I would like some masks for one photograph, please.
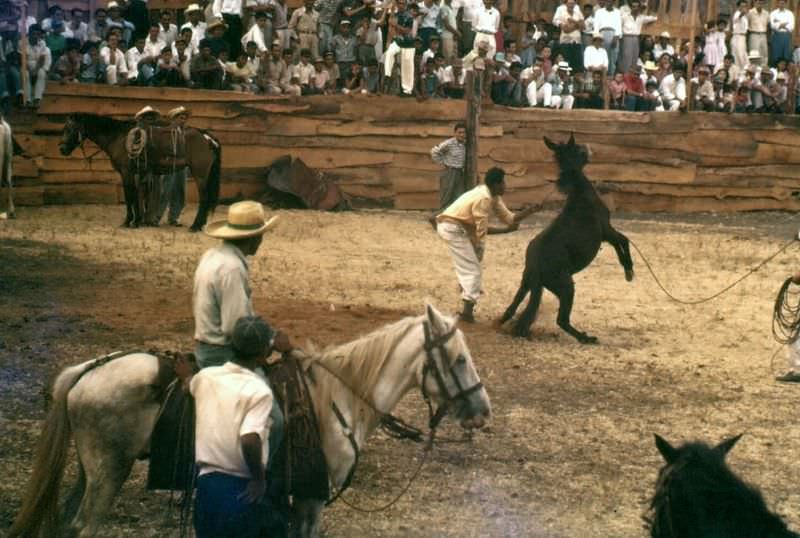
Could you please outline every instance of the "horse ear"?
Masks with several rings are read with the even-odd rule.
[[[557,150],[558,146],[559,145],[548,138],[549,137],[544,136],[543,139],[545,143],[545,144],[550,150],[555,151]]]
[[[659,451],[667,463],[670,464],[677,460],[678,456],[678,450],[673,447],[670,443],[663,438],[657,434],[654,434],[656,447]]]
[[[568,145],[573,146],[575,145],[575,142],[574,133],[571,133],[570,137],[568,141]]]
[[[447,325],[442,315],[435,307],[430,304],[426,304],[426,315],[431,327],[436,334],[443,334],[447,332]]]
[[[720,453],[724,457],[732,449],[742,436],[743,434],[738,435],[730,438],[723,441],[716,446],[714,450]]]

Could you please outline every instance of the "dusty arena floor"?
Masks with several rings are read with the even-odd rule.
[[[485,296],[478,307],[479,324],[466,328],[468,341],[494,406],[493,421],[469,443],[441,443],[407,496],[386,512],[374,515],[358,513],[339,503],[325,512],[324,536],[575,537],[640,537],[646,534],[642,520],[661,460],[653,445],[653,431],[675,441],[697,437],[715,442],[742,431],[746,434],[729,458],[735,471],[762,488],[769,506],[785,516],[793,528],[800,529],[798,386],[774,384],[770,360],[777,347],[769,333],[773,299],[784,278],[800,266],[800,243],[723,297],[700,306],[682,306],[668,300],[658,289],[635,253],[637,279],[627,284],[612,249],[605,245],[592,267],[578,275],[573,323],[600,338],[599,346],[582,346],[555,327],[555,298],[546,294],[532,342],[497,333],[491,324],[512,298],[521,273],[525,244],[554,214],[546,211],[531,218],[517,234],[490,237],[486,258]],[[75,207],[20,210],[18,221],[0,221],[0,533],[4,534],[18,509],[43,413],[44,391],[49,378],[60,368],[112,350],[154,347],[191,348],[191,279],[198,257],[215,241],[174,228],[123,230],[114,227],[122,218],[121,207]],[[302,345],[309,339],[319,344],[343,342],[410,313],[422,313],[426,300],[451,313],[460,306],[449,254],[419,213],[358,212],[342,214],[286,211],[251,266],[256,309]],[[769,213],[726,217],[616,216],[616,225],[644,251],[667,287],[685,299],[711,295],[784,244],[800,223],[793,215]],[[367,446],[349,500],[370,508],[391,499],[415,469],[420,447],[376,434]],[[145,463],[139,462],[102,530],[102,536],[178,536],[177,513],[165,509],[168,496],[144,491]],[[427,415],[416,393],[400,404],[400,415],[421,426]],[[461,434],[450,421],[441,435],[455,439]],[[774,368],[784,367],[780,353]]]

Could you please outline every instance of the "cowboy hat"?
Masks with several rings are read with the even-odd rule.
[[[224,21],[220,19],[216,19],[208,24],[206,30],[208,32],[218,27],[222,27],[226,29],[227,31],[228,26]]]
[[[748,52],[748,59],[761,59],[760,51],[756,50],[752,50]]]
[[[776,78],[777,81],[782,80],[786,81],[786,76],[783,72],[779,72]]]
[[[189,13],[197,11],[202,11],[202,8],[197,3],[193,3],[188,5],[185,9],[184,13],[188,14]]]
[[[106,7],[107,10],[116,9],[120,9],[119,4],[115,1],[111,1],[110,3],[109,1]]]
[[[568,71],[572,71],[570,66],[567,62],[563,61],[562,62],[558,62],[557,67],[558,70]]]
[[[186,115],[187,117],[191,115],[190,110],[183,106],[179,106],[168,111],[166,115],[169,119],[173,119],[180,115]]]
[[[671,35],[666,31],[662,32],[660,35],[661,38],[671,39]]]
[[[161,113],[156,109],[148,105],[147,105],[135,114],[135,119],[138,120],[147,115],[155,115],[159,117],[161,116]]]
[[[645,70],[652,70],[654,71],[658,69],[657,65],[651,60],[649,60],[645,62],[644,67]]]
[[[274,226],[279,217],[275,216],[266,221],[263,207],[261,203],[252,201],[235,202],[229,209],[227,219],[210,223],[204,227],[204,231],[208,236],[220,239],[242,239],[261,235]]]

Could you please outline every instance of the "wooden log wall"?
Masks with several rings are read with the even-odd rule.
[[[84,112],[128,118],[147,103],[165,112],[180,103],[192,109],[191,125],[210,130],[223,142],[223,197],[240,193],[250,197],[263,190],[264,169],[275,159],[288,153],[333,176],[357,206],[379,206],[403,209],[432,209],[437,206],[439,166],[430,161],[429,149],[451,135],[454,122],[465,119],[464,101],[444,100],[423,102],[395,97],[323,96],[296,99],[237,95],[227,92],[97,86],[50,86],[30,132],[15,135],[33,158],[17,158],[15,171],[20,204],[115,203],[123,201],[119,178],[102,152],[87,162],[79,149],[65,159],[57,148],[67,113]],[[554,186],[557,169],[541,137],[564,140],[573,132],[579,143],[589,143],[593,154],[586,171],[613,208],[626,211],[665,212],[800,210],[800,123],[797,116],[746,115],[693,112],[630,113],[610,111],[557,111],[486,106],[480,115],[479,170],[481,174],[494,165],[506,169],[510,189],[507,198],[511,204],[556,202],[561,198]],[[85,155],[93,155],[97,148],[86,143]],[[189,201],[196,198],[194,187],[189,185]]]

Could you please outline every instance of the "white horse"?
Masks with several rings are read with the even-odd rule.
[[[15,218],[15,208],[13,198],[13,185],[12,162],[14,151],[14,145],[11,128],[2,116],[0,116],[0,189],[6,187],[8,192],[7,207],[5,212],[0,213],[0,219]]]
[[[63,475],[70,434],[74,435],[79,464],[79,478],[67,506],[64,522],[77,537],[94,535],[138,457],[148,454],[149,442],[163,396],[164,370],[156,356],[144,353],[131,353],[91,360],[63,370],[54,381],[52,408],[45,422],[27,491],[10,536],[55,536],[58,528],[58,490]],[[389,413],[410,390],[420,388],[425,398],[457,418],[465,428],[480,428],[492,413],[489,398],[478,377],[464,336],[451,319],[428,305],[425,315],[401,320],[357,340],[316,354],[298,354],[314,402],[331,487],[337,491],[344,485],[356,463],[359,450],[380,423],[381,413]],[[295,499],[293,530],[298,536],[317,536],[323,503],[315,499]]]

